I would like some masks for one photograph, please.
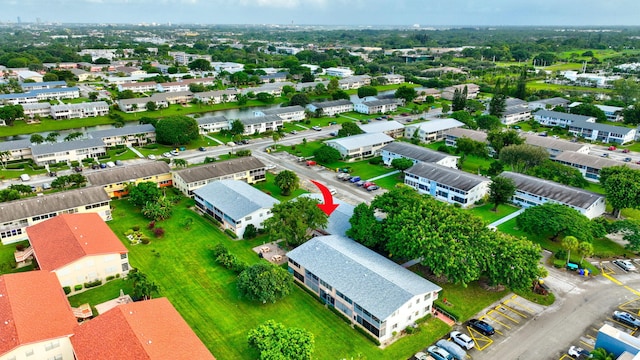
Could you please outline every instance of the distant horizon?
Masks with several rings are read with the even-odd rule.
[[[384,0],[20,0],[0,0],[0,23],[5,24],[108,24],[129,25],[152,24],[221,25],[325,26],[370,27],[411,27],[416,23],[422,28],[497,27],[625,27],[640,26],[640,2],[633,0],[618,0],[611,2],[588,0],[538,0],[535,4],[508,0],[450,0],[445,3],[427,3],[423,0],[398,0],[391,2]]]

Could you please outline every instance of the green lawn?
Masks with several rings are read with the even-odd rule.
[[[368,160],[361,160],[363,161],[352,162],[348,162],[340,161],[332,163],[326,164],[325,166],[330,169],[346,168],[350,168],[350,174],[353,176],[359,176],[364,180],[368,179],[392,172],[394,169],[386,167],[382,165],[375,165],[369,164]]]
[[[267,171],[266,177],[266,181],[259,182],[253,185],[256,188],[268,194],[281,201],[286,201],[296,197],[303,194],[308,192],[303,189],[297,189],[288,196],[281,195],[281,191],[279,187],[275,183],[275,175]]]
[[[533,81],[527,82],[527,89],[532,91],[543,90],[570,91],[592,92],[599,93],[611,93],[613,89],[607,89],[590,87],[553,84],[537,81]]]
[[[497,213],[492,211],[494,204],[487,204],[469,209],[468,211],[477,216],[482,218],[488,225],[493,222],[510,214],[519,210],[519,208],[511,205],[503,204],[499,205]]]
[[[87,303],[91,306],[94,316],[99,315],[95,309],[95,306],[106,301],[117,298],[122,290],[124,294],[132,295],[132,284],[129,282],[122,279],[114,279],[100,286],[68,297],[69,302],[72,307],[78,307],[83,304]]]
[[[391,175],[378,179],[374,181],[376,185],[377,185],[388,190],[395,188],[397,184],[402,184],[403,182],[403,175],[399,173],[397,174]]]
[[[191,327],[218,359],[255,359],[258,354],[247,346],[246,337],[248,331],[268,319],[273,319],[288,326],[305,328],[315,335],[315,350],[314,357],[319,359],[338,358],[398,359],[405,358],[444,335],[450,329],[438,320],[429,320],[418,334],[402,339],[384,350],[380,349],[303,291],[296,286],[288,297],[274,304],[256,304],[239,298],[235,283],[235,275],[213,262],[210,249],[217,243],[224,243],[230,251],[244,261],[251,263],[261,261],[250,248],[261,244],[261,240],[243,241],[232,241],[209,222],[186,207],[193,201],[184,201],[175,207],[172,219],[156,224],[167,230],[163,239],[153,239],[149,245],[130,246],[127,240],[122,242],[129,248],[131,264],[146,274],[161,287],[161,296],[167,297]],[[148,222],[127,200],[113,201],[113,220],[108,224],[122,240],[125,231],[136,225],[141,226],[143,232],[148,232],[145,226]],[[193,218],[194,222],[190,230],[185,230],[181,225],[185,218]]]
[[[466,157],[466,158],[462,166],[462,170],[474,174],[478,174],[485,173],[489,169],[490,165],[494,160],[487,158],[483,158],[476,156],[470,155]]]
[[[6,245],[0,245],[0,274],[4,274],[16,272],[21,272],[14,268],[16,263],[15,261],[14,254],[16,250],[16,246],[20,244],[25,246],[25,247],[29,245],[28,241],[26,240],[20,242],[12,244]],[[30,269],[34,268],[31,265]]]

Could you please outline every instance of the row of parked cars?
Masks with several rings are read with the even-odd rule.
[[[380,188],[378,187],[375,183],[368,181],[362,180],[360,176],[353,176],[348,173],[342,172],[340,172],[337,176],[339,180],[348,181],[352,183],[353,183],[357,186],[367,190],[368,191],[374,191]]]
[[[470,350],[475,347],[475,341],[468,335],[459,331],[452,331],[449,335],[449,340],[442,339],[437,341],[436,344],[428,347],[425,352],[419,352],[414,355],[415,359],[420,360],[428,360],[430,355],[431,359],[440,360],[464,360],[467,356],[466,351]],[[469,327],[485,336],[490,336],[496,333],[493,327],[484,321],[476,319],[473,319],[468,322]]]

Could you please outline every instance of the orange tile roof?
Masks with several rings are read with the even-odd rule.
[[[73,330],[77,323],[61,286],[55,274],[43,271],[33,271],[23,273],[11,274],[0,276],[0,355],[4,354],[19,346],[72,335]]]
[[[56,270],[65,265],[89,255],[94,255],[120,253],[128,253],[127,249],[101,218],[97,213],[85,213],[81,214],[64,214],[31,226],[26,229],[31,244],[40,269],[50,271]]]
[[[71,340],[77,360],[109,360],[113,359],[128,360],[184,359],[215,360],[213,356],[191,329],[172,305],[165,297],[150,300],[121,305],[110,310],[94,319],[77,326]]]

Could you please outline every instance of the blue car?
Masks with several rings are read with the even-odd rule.
[[[472,328],[486,336],[489,336],[495,334],[495,331],[493,327],[487,323],[483,321],[476,319],[471,319],[470,321],[469,319],[469,324]]]
[[[453,356],[448,352],[442,348],[434,345],[435,346],[430,346],[427,350],[427,351],[434,359],[439,360],[453,360]]]

